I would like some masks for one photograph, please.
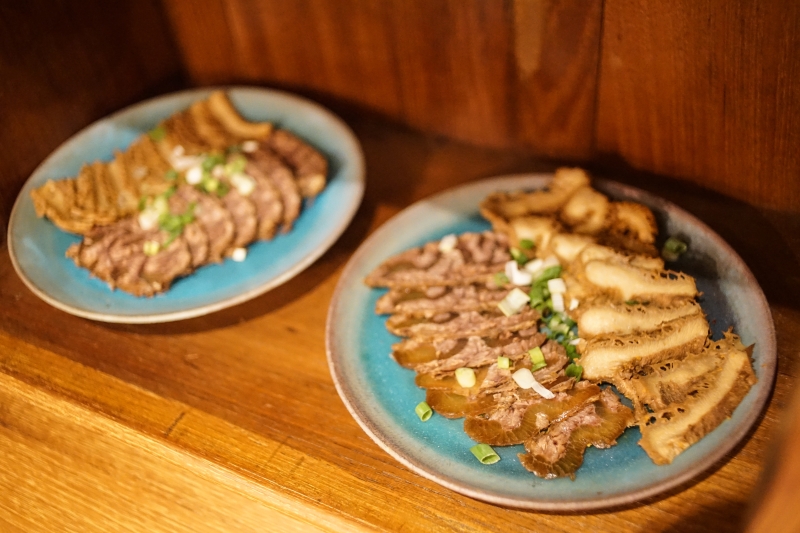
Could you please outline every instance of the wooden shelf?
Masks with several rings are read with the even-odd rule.
[[[547,514],[503,509],[456,494],[407,470],[373,443],[346,411],[331,381],[325,357],[324,330],[327,306],[344,264],[365,236],[413,201],[465,181],[510,172],[549,168],[523,154],[479,148],[414,133],[380,120],[345,115],[364,146],[369,174],[365,201],[345,235],[313,266],[286,284],[247,303],[205,317],[162,325],[111,325],[84,320],[51,308],[28,291],[13,271],[6,249],[0,255],[0,530],[45,531],[69,528],[84,531],[134,530],[139,531],[476,531],[740,531],[793,386],[800,343],[799,216],[774,214],[673,180],[629,173],[615,177],[673,199],[719,232],[745,259],[766,291],[778,330],[779,374],[774,395],[762,420],[736,452],[700,478],[672,493],[628,508],[590,514]]]

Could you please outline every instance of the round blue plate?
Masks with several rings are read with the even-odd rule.
[[[191,318],[232,306],[255,297],[285,282],[309,266],[333,244],[350,222],[360,203],[364,188],[364,162],[360,145],[351,130],[338,117],[311,101],[283,92],[257,88],[232,87],[226,89],[232,102],[243,116],[252,121],[269,121],[302,137],[322,152],[329,161],[329,183],[322,193],[306,204],[291,232],[277,235],[273,240],[257,242],[249,247],[247,259],[239,264],[228,259],[220,264],[204,266],[191,275],[176,281],[169,291],[151,298],[138,298],[121,291],[113,291],[103,282],[90,276],[87,270],[79,268],[64,255],[69,245],[80,240],[78,236],[63,232],[48,220],[37,217],[29,193],[49,180],[75,176],[83,162],[110,160],[115,149],[123,149],[166,117],[209,95],[212,88],[185,91],[155,98],[132,106],[92,124],[64,143],[39,166],[23,187],[12,210],[8,231],[8,245],[13,265],[20,277],[33,292],[53,306],[72,314],[101,321],[128,323],[154,323]]]
[[[414,385],[414,372],[399,366],[390,358],[391,344],[398,341],[384,326],[385,318],[374,313],[374,304],[383,291],[369,288],[362,283],[366,275],[385,259],[401,251],[452,233],[490,229],[478,212],[478,204],[489,192],[541,188],[551,180],[550,175],[520,175],[496,178],[465,185],[411,205],[372,234],[350,260],[338,284],[328,315],[327,346],[329,365],[340,396],[358,423],[383,449],[415,472],[465,495],[504,506],[551,511],[577,511],[634,503],[680,485],[712,466],[744,438],[764,408],[775,379],[776,355],[774,326],[764,295],[751,273],[735,252],[707,226],[675,205],[640,190],[612,182],[595,180],[595,187],[616,199],[628,199],[649,205],[658,217],[661,235],[680,235],[690,242],[690,250],[674,267],[696,277],[715,340],[731,325],[746,345],[755,344],[753,358],[758,381],[729,419],[666,466],[656,466],[637,444],[641,436],[637,428],[629,428],[610,450],[589,448],[574,481],[567,479],[542,480],[525,470],[515,456],[524,451],[522,446],[496,447],[502,460],[492,465],[481,465],[468,450],[475,444],[463,431],[463,420],[449,420],[436,415],[423,424],[416,416],[413,408],[426,397],[424,391]]]

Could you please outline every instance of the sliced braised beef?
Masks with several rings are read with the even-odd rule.
[[[150,282],[160,291],[166,290],[177,277],[184,275],[191,271],[191,265],[192,257],[185,239],[180,235],[168,244],[166,243],[170,237],[162,233],[162,238],[166,237],[161,243],[162,249],[154,255],[148,257],[142,268],[141,277]]]
[[[192,257],[192,266],[196,268],[206,263],[209,258],[209,238],[200,221],[194,220],[185,226],[183,230],[183,236],[185,239]],[[195,205],[187,200],[187,194],[173,194],[169,199],[169,204],[170,212],[174,215],[180,215],[191,212],[194,216]]]
[[[535,326],[540,316],[539,312],[529,307],[514,315],[506,316],[499,311],[452,313],[445,313],[428,318],[410,317],[402,315],[394,315],[387,319],[386,326],[391,333],[400,336],[427,339],[454,338],[462,338],[474,336],[498,336],[503,332],[512,332],[531,328]]]
[[[257,231],[257,218],[255,205],[249,198],[243,195],[233,187],[222,199],[223,204],[230,214],[234,224],[235,229],[234,238],[230,246],[229,250],[244,247],[250,243],[255,239]]]
[[[292,227],[300,212],[302,204],[302,199],[297,185],[290,169],[280,161],[278,157],[269,150],[260,149],[249,154],[252,164],[257,167],[263,175],[270,179],[279,193],[283,205],[282,228],[284,232],[289,231]]]
[[[400,289],[392,289],[378,299],[376,306],[376,314],[403,314],[413,316],[430,316],[443,312],[481,311],[495,309],[500,302],[508,293],[509,289],[497,289],[479,285],[468,285],[451,287],[432,287],[423,290],[406,288]]]
[[[303,197],[312,197],[318,194],[325,186],[328,167],[325,157],[318,151],[298,137],[285,130],[276,130],[266,139],[266,145],[280,157],[282,161],[288,165],[293,172],[300,191]]]
[[[248,162],[245,171],[255,181],[255,186],[250,198],[255,205],[258,221],[257,238],[264,240],[272,239],[283,219],[283,202],[280,193],[271,179],[254,163]]]
[[[525,468],[546,479],[565,476],[574,477],[575,471],[581,466],[586,447],[591,446],[605,448],[616,444],[616,440],[633,421],[633,412],[622,404],[617,397],[610,389],[604,389],[598,400],[586,406],[563,420],[551,425],[545,433],[535,436],[524,442],[527,454],[520,454],[519,458]]]
[[[420,373],[431,373],[435,375],[453,371],[462,367],[470,367],[474,368],[491,365],[497,361],[498,357],[503,356],[515,360],[527,355],[529,350],[542,344],[546,337],[540,333],[535,333],[526,337],[510,332],[505,335],[505,342],[501,343],[494,339],[488,339],[480,337],[470,337],[463,343],[463,347],[454,354],[444,359],[439,359],[417,365],[414,369]],[[436,342],[433,344],[446,348],[449,340]]]
[[[160,241],[160,231],[156,229],[144,230],[137,223],[127,226],[131,229],[123,236],[114,241],[108,248],[105,255],[107,268],[100,268],[99,262],[93,272],[99,277],[108,281],[115,286],[119,286],[119,280],[123,275],[128,283],[137,285],[134,276],[139,276],[144,262],[137,259],[145,257],[143,244],[149,240]],[[149,292],[148,288],[143,288],[139,291]]]
[[[107,226],[101,226],[93,228],[84,238],[82,242],[71,245],[66,252],[66,256],[74,260],[77,265],[91,270],[95,265],[107,251],[109,246],[117,239],[129,232],[133,224],[139,225],[134,219],[126,219],[118,223]]]
[[[231,215],[219,199],[211,195],[202,193],[189,186],[179,188],[175,195],[180,195],[190,204],[194,204],[194,216],[208,237],[209,242],[208,249],[208,262],[218,262],[222,260],[225,252],[230,246],[233,241],[235,233],[235,227]]]
[[[367,286],[379,287],[425,289],[436,286],[456,286],[474,283],[486,283],[493,274],[504,271],[505,263],[511,259],[508,249],[508,240],[505,235],[491,232],[467,233],[458,236],[452,249],[436,241],[403,252],[385,261],[366,277]]]

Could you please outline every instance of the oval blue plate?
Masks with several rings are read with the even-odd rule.
[[[339,118],[315,103],[284,92],[258,88],[233,87],[225,89],[234,105],[244,117],[252,121],[269,121],[302,137],[324,153],[329,162],[329,183],[320,195],[306,204],[292,231],[251,245],[246,260],[240,263],[227,260],[220,264],[204,266],[191,275],[176,281],[169,291],[151,298],[137,298],[121,291],[111,291],[105,283],[92,277],[64,256],[67,247],[81,238],[60,230],[48,220],[36,217],[29,192],[49,180],[75,176],[83,163],[98,160],[111,160],[114,149],[123,149],[166,117],[209,95],[212,88],[185,91],[155,98],[129,107],[89,126],[64,143],[37,168],[21,190],[11,214],[8,231],[8,246],[14,268],[25,283],[34,293],[52,305],[69,313],[96,320],[127,323],[154,323],[191,318],[232,306],[257,296],[288,280],[310,265],[332,245],[348,225],[360,204],[364,188],[364,162],[360,145],[351,130]]]
[[[400,367],[390,358],[391,344],[399,339],[386,331],[384,317],[374,314],[374,304],[383,291],[366,288],[363,278],[383,260],[403,250],[452,233],[490,229],[478,212],[478,203],[493,191],[543,188],[552,177],[548,175],[516,175],[485,180],[456,188],[410,206],[373,233],[351,258],[340,279],[328,314],[327,339],[328,362],[339,394],[358,423],[386,451],[415,472],[467,496],[505,506],[550,511],[578,511],[634,503],[677,486],[704,472],[738,444],[757,420],[768,399],[775,378],[776,358],[774,325],[764,295],[746,265],[724,241],[699,220],[672,204],[643,191],[612,182],[595,180],[595,186],[613,198],[634,200],[650,206],[657,215],[662,235],[679,235],[690,241],[690,250],[674,267],[696,277],[699,290],[704,294],[701,303],[710,320],[715,340],[731,325],[746,345],[755,344],[753,356],[758,381],[730,418],[666,466],[656,466],[636,443],[641,436],[637,428],[629,428],[614,447],[604,450],[589,448],[574,481],[568,479],[542,480],[524,469],[515,455],[524,451],[522,446],[496,447],[502,460],[492,466],[478,463],[468,449],[475,444],[463,431],[463,420],[449,420],[436,415],[423,424],[416,416],[413,408],[426,397],[424,391],[414,385],[414,372]]]

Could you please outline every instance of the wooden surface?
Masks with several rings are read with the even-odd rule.
[[[34,0],[0,5],[0,227],[23,181],[47,154],[83,126],[129,103],[186,85],[247,82],[298,90],[331,106],[355,128],[367,155],[368,184],[365,201],[344,237],[313,266],[287,284],[241,306],[198,319],[160,326],[113,326],[77,319],[47,306],[21,285],[0,242],[0,531],[362,531],[735,531],[743,529],[754,501],[769,510],[792,480],[777,442],[798,373],[800,350],[800,168],[798,164],[798,6],[791,2],[682,2],[674,9],[632,0],[576,1],[311,1],[295,2],[232,0],[77,2]],[[680,490],[630,508],[580,515],[528,513],[494,507],[453,493],[406,470],[374,444],[353,421],[336,395],[324,358],[324,315],[342,266],[367,234],[409,203],[456,184],[488,175],[548,168],[532,156],[586,160],[598,171],[631,166],[673,174],[680,181],[632,171],[610,175],[671,199],[713,226],[749,264],[768,296],[778,334],[779,375],[773,399],[757,428],[731,458]],[[755,524],[777,524],[768,514],[756,514]],[[765,463],[774,465],[760,482]]]
[[[748,262],[767,293],[778,331],[779,377],[769,408],[755,430],[731,457],[680,490],[627,508],[587,514],[547,514],[503,509],[456,494],[407,470],[373,443],[350,416],[336,394],[325,360],[324,325],[327,306],[344,263],[367,234],[409,203],[456,184],[488,175],[544,168],[524,155],[472,147],[408,132],[380,120],[343,113],[364,145],[369,177],[366,197],[352,225],[330,251],[298,277],[261,297],[231,309],[193,320],[161,325],[109,325],[76,318],[49,307],[27,290],[12,270],[6,251],[0,254],[0,531],[175,531],[461,531],[740,531],[796,377],[800,342],[799,217],[768,212],[670,180],[630,174],[620,178],[673,199],[719,231]]]
[[[629,167],[671,175],[758,206],[800,212],[800,31],[800,4],[794,1],[684,0],[669,4],[639,0],[146,0],[97,1],[31,0],[0,4],[0,162],[0,221],[5,219],[20,184],[51,150],[80,128],[125,105],[188,85],[247,83],[287,89],[429,133],[482,146],[519,150],[542,157],[573,162],[613,161],[615,168]]]
[[[676,176],[756,205],[800,211],[800,15],[800,4],[794,1],[690,0],[668,3],[634,0],[513,0],[490,2],[475,0],[394,0],[378,2],[355,0],[252,1],[248,0],[163,1],[190,81],[200,85],[245,81],[282,87],[347,101],[425,132],[436,133],[483,146],[523,148],[542,156],[579,160],[611,155],[636,168]]]
[[[548,156],[587,157],[592,153],[594,108],[600,33],[600,0],[485,2],[481,0],[388,1],[372,2],[359,0],[245,1],[212,0],[203,2],[165,1],[165,7],[191,82],[202,85],[244,80],[326,95],[355,103],[419,129],[487,146],[526,146]]]
[[[643,0],[608,0],[604,3],[601,72],[598,94],[597,150],[616,154],[635,167],[684,178],[754,204],[800,211],[800,4],[794,1],[772,0],[753,2],[721,0],[684,0],[666,3]]]
[[[157,0],[121,0],[114,2],[91,0],[71,2],[64,0],[33,0],[24,2],[0,2],[0,142],[0,227],[7,218],[16,193],[37,165],[58,145],[84,126],[124,106],[178,87],[181,80],[181,65],[165,17]]]

